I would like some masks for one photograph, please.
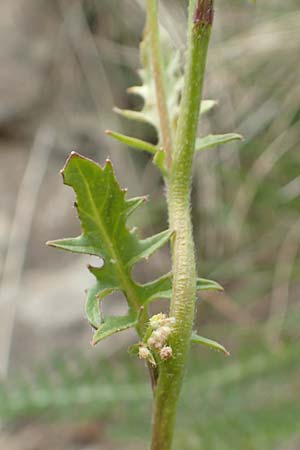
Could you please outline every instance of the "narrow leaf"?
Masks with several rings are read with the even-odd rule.
[[[142,299],[143,304],[149,303],[159,298],[171,299],[172,295],[172,275],[173,274],[169,273],[153,281],[143,285],[138,285],[140,298]],[[223,287],[218,283],[214,281],[201,278],[197,278],[197,291],[207,291],[211,290],[218,291],[224,291]]]
[[[99,327],[95,333],[93,337],[92,345],[96,345],[100,341],[116,333],[136,326],[138,321],[129,316],[108,316],[105,320]]]
[[[222,292],[224,291],[224,289],[220,284],[215,281],[202,278],[198,278],[197,281],[197,291],[212,291],[210,290]]]
[[[206,346],[212,349],[223,353],[227,356],[231,355],[230,354],[226,349],[226,348],[217,342],[207,338],[200,336],[195,333],[192,333],[191,340],[192,343],[194,343]]]
[[[130,147],[132,147],[139,150],[144,151],[150,152],[151,154],[155,154],[157,150],[156,146],[143,140],[132,137],[125,135],[109,130],[106,130],[106,134],[123,143]]]
[[[97,248],[93,245],[90,244],[86,236],[82,235],[74,238],[61,239],[53,241],[48,241],[47,244],[49,246],[64,250],[75,253],[78,253],[98,256],[98,252]]]
[[[232,142],[232,141],[241,140],[244,138],[239,134],[233,133],[227,133],[229,134],[217,135],[209,135],[203,138],[198,138],[196,141],[195,147],[196,151],[199,151],[214,147],[220,145]]]

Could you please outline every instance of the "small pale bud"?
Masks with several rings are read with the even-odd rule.
[[[158,350],[163,346],[163,342],[162,344],[160,335],[156,336],[153,336],[154,332],[150,338],[148,339],[147,344],[152,348],[154,348]]]
[[[161,331],[160,333],[161,328],[156,329],[158,330],[153,331],[151,336],[156,340],[158,341],[161,340]]]
[[[150,325],[153,330],[157,330],[163,327],[167,326],[172,327],[175,323],[176,322],[175,317],[167,317],[167,315],[163,313],[158,313],[150,318]]]
[[[143,359],[148,361],[152,366],[156,367],[156,362],[153,355],[149,349],[144,345],[141,345],[139,349],[138,355],[140,359]]]
[[[168,338],[172,331],[170,327],[166,325],[161,327],[160,327],[156,332],[160,334],[162,340],[166,341],[167,337]]]
[[[143,346],[142,345],[139,349],[139,351],[138,355],[140,359],[148,359],[150,356],[151,355],[150,352],[147,347]]]
[[[171,358],[173,354],[172,349],[170,346],[164,346],[160,351],[160,356],[162,360],[167,360]]]
[[[166,320],[166,315],[162,313],[160,313],[155,315],[150,318],[150,325],[153,330],[155,330],[161,326],[162,322]]]

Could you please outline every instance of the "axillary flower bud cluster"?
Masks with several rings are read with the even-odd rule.
[[[151,357],[151,353],[149,349],[144,345],[141,345],[139,348],[139,350],[138,355],[140,359],[149,359]]]
[[[171,346],[168,345],[168,338],[172,332],[172,328],[175,323],[175,317],[167,317],[167,315],[163,313],[160,313],[155,315],[150,318],[149,325],[144,341],[140,345],[138,355],[140,359],[144,359],[148,360],[151,364],[156,365],[155,359],[152,352],[153,351],[158,354],[161,360],[165,361],[169,359],[173,356],[173,352]]]

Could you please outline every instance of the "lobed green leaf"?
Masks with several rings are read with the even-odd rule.
[[[98,256],[102,263],[101,267],[89,266],[89,270],[96,277],[97,283],[88,292],[86,303],[86,311],[87,317],[92,326],[98,329],[96,333],[96,342],[105,336],[125,328],[115,326],[116,322],[104,319],[101,314],[99,301],[114,291],[122,291],[126,298],[129,306],[130,324],[138,319],[140,309],[144,302],[145,295],[140,295],[144,288],[132,279],[131,271],[133,266],[139,261],[149,257],[169,240],[172,235],[171,231],[167,230],[145,239],[139,239],[136,229],[129,230],[126,223],[129,215],[145,201],[145,197],[135,198],[128,200],[125,197],[126,192],[120,188],[115,177],[111,162],[107,160],[103,168],[94,162],[78,154],[73,152],[68,159],[62,172],[65,184],[73,188],[77,196],[76,206],[82,229],[82,234],[78,237],[48,242],[48,245],[76,253]]]
[[[136,230],[129,230],[126,223],[129,216],[146,201],[146,197],[140,197],[127,200],[125,196],[126,192],[120,188],[115,178],[111,162],[107,161],[103,168],[94,162],[76,153],[71,153],[62,172],[65,184],[73,188],[77,198],[76,205],[83,233],[77,237],[48,242],[49,245],[65,250],[81,254],[89,254],[99,257],[102,265],[98,267],[89,266],[89,270],[96,278],[96,284],[88,290],[86,302],[86,315],[91,325],[97,330],[93,342],[97,343],[105,337],[129,327],[136,326],[139,320],[141,308],[151,302],[159,298],[171,298],[172,292],[172,274],[167,274],[156,280],[145,284],[136,283],[133,279],[131,273],[132,267],[141,260],[149,258],[152,254],[169,241],[173,233],[167,230],[145,239],[139,239]],[[119,318],[103,318],[101,313],[100,300],[115,291],[121,291],[126,297],[129,308],[129,315]],[[197,283],[197,290],[214,290],[223,291],[222,287],[214,281],[198,278]]]

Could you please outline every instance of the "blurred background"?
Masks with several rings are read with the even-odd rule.
[[[7,450],[146,450],[150,432],[151,394],[144,365],[126,353],[127,347],[136,340],[133,333],[123,332],[92,348],[90,344],[92,332],[84,316],[84,291],[93,281],[85,267],[90,259],[46,248],[45,241],[79,234],[80,230],[74,207],[72,190],[63,186],[59,172],[70,151],[75,150],[102,163],[108,155],[113,161],[121,185],[128,188],[130,196],[150,194],[150,202],[133,217],[145,237],[166,228],[167,220],[162,179],[146,154],[136,152],[107,139],[103,130],[109,128],[156,142],[155,131],[150,127],[135,125],[112,113],[113,106],[140,109],[139,98],[126,94],[127,87],[140,82],[136,72],[139,67],[138,47],[145,21],[144,0],[2,0],[0,20],[0,275],[0,448]],[[216,2],[216,19],[209,57],[204,98],[218,99],[218,106],[203,118],[199,134],[239,131],[246,138],[243,142],[204,152],[196,158],[193,191],[193,214],[199,275],[220,281],[226,290],[226,294],[202,296],[199,300],[196,326],[200,334],[221,341],[231,352],[231,358],[200,348],[193,348],[183,392],[174,450],[300,450],[300,353],[299,349],[300,291],[299,249],[300,237],[300,59],[300,12],[298,0],[270,1],[223,0]],[[164,0],[161,4],[161,22],[170,34],[176,48],[184,51],[186,1]],[[134,271],[138,280],[150,280],[169,269],[169,252],[167,248]],[[104,303],[105,312],[124,312],[124,300],[115,296]]]

